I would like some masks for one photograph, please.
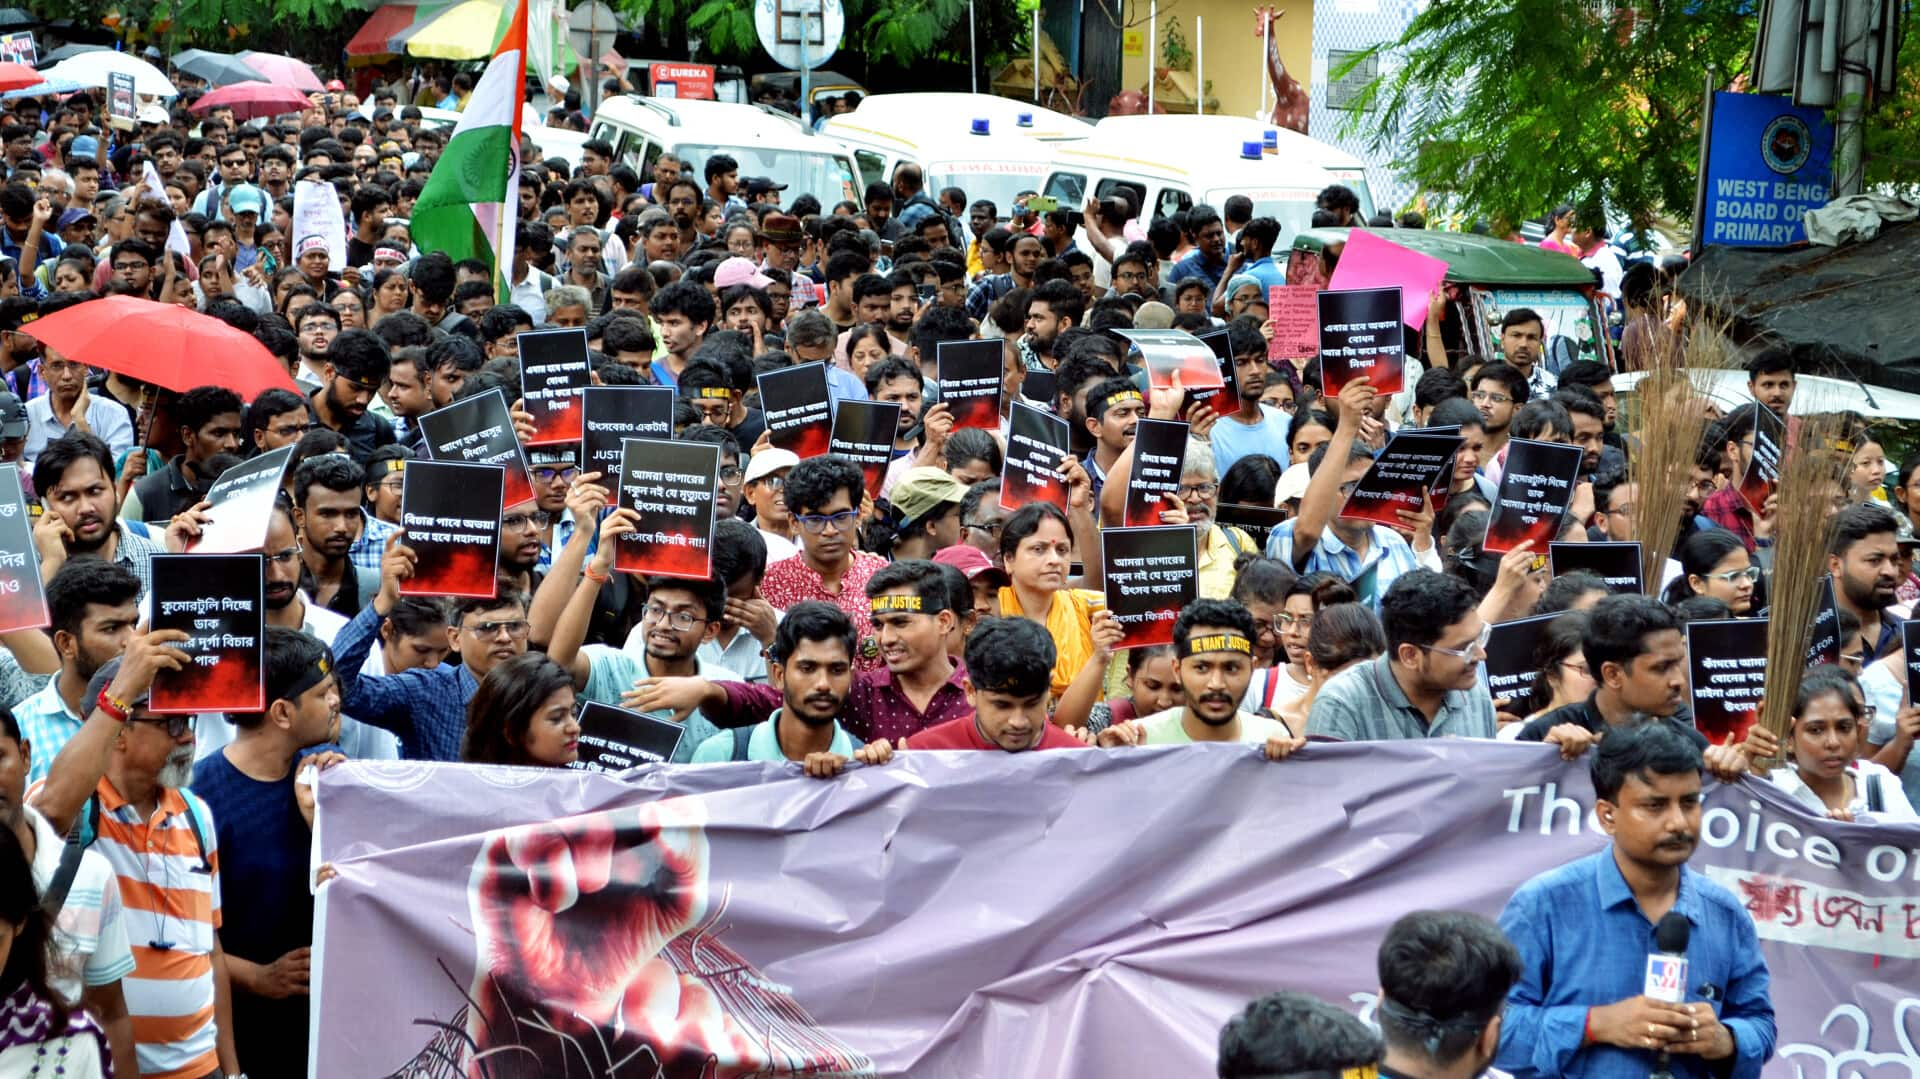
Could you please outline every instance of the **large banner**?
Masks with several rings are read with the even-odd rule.
[[[1397,915],[1429,907],[1497,914],[1515,887],[1535,874],[1602,847],[1584,761],[1564,763],[1549,746],[1448,742],[1309,746],[1287,761],[1268,763],[1252,745],[1007,754],[918,751],[823,782],[782,763],[648,768],[621,778],[590,773],[380,762],[344,765],[322,774],[316,849],[340,874],[320,890],[314,963],[314,1074],[339,1079],[397,1075],[519,1077],[792,1074],[1061,1079],[1211,1075],[1219,1027],[1250,999],[1279,988],[1303,989],[1372,1017],[1376,946]],[[1724,884],[1753,911],[1770,968],[1781,1037],[1768,1076],[1920,1075],[1920,829],[1817,819],[1763,783],[1711,788],[1694,866]]]

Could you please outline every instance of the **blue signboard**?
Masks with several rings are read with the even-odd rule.
[[[1695,224],[1698,243],[1737,246],[1781,246],[1806,240],[1801,215],[1828,202],[1835,133],[1821,110],[1795,106],[1789,97],[1725,92],[1714,93],[1706,168],[1701,179],[1701,212]]]

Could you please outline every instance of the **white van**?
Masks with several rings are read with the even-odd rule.
[[[606,140],[613,148],[614,160],[628,165],[645,179],[660,156],[670,152],[687,164],[686,175],[704,185],[702,168],[708,157],[726,153],[738,162],[740,178],[767,177],[787,186],[780,199],[784,204],[803,193],[812,194],[828,207],[841,199],[861,199],[861,178],[848,151],[836,142],[809,132],[792,116],[750,105],[704,100],[623,96],[603,102],[593,119],[590,137]]]
[[[1003,133],[990,118],[957,116],[924,117],[915,122],[898,125],[871,123],[861,110],[826,120],[820,134],[840,142],[850,151],[864,182],[889,181],[901,163],[919,164],[924,174],[926,191],[933,197],[948,186],[964,190],[969,203],[983,198],[994,203],[1004,221],[1020,191],[1036,191],[1052,166],[1054,144],[1017,134]],[[892,95],[967,97],[971,95]]]
[[[1128,188],[1143,208],[1139,218],[1147,222],[1203,202],[1219,210],[1231,195],[1244,194],[1253,201],[1255,216],[1274,216],[1282,225],[1281,250],[1296,235],[1310,227],[1317,196],[1328,184],[1343,184],[1356,191],[1363,218],[1374,213],[1364,163],[1337,148],[1291,131],[1238,117],[1155,115],[1103,118],[1087,140],[1054,145],[1055,166],[1040,191],[1065,207],[1080,208],[1088,197],[1104,198]],[[1276,133],[1271,151],[1264,143],[1267,132]]]
[[[869,95],[862,100],[853,112],[835,119],[854,119],[865,127],[905,134],[923,126],[947,130],[956,122],[964,126],[976,119],[987,121],[993,134],[1017,135],[1044,141],[1062,141],[1088,138],[1096,127],[1087,120],[1040,106],[994,94],[947,92],[913,92]]]

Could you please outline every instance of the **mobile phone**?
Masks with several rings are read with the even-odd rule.
[[[917,296],[922,303],[930,303],[934,301],[937,295],[937,286],[923,283],[916,286]]]
[[[1029,199],[1026,204],[1026,208],[1031,212],[1038,213],[1050,212],[1059,209],[1058,199],[1050,196],[1036,196]]]

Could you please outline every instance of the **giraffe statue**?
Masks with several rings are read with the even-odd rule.
[[[1256,9],[1255,36],[1267,41],[1265,61],[1268,75],[1275,90],[1275,103],[1268,123],[1307,134],[1309,113],[1309,95],[1307,90],[1288,73],[1280,55],[1278,33],[1269,36],[1268,29],[1283,17],[1285,11],[1269,6]]]

